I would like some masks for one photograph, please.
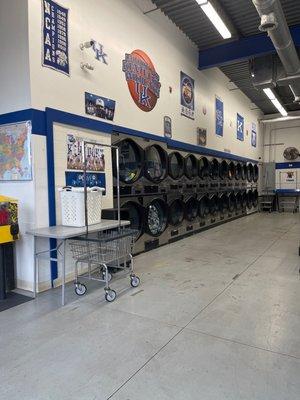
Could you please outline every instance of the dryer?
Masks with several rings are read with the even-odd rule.
[[[229,209],[228,217],[231,218],[236,215],[237,209],[237,202],[236,197],[234,191],[232,191],[228,193],[229,205],[228,209]]]
[[[198,196],[198,208],[199,224],[200,228],[206,226],[210,224],[210,215],[209,198],[207,194],[208,193],[203,193]]]
[[[228,167],[228,182],[227,186],[230,188],[233,188],[234,186],[234,182],[236,174],[236,170],[235,163],[232,161],[230,161]]]
[[[199,228],[199,224],[198,211],[199,206],[197,196],[196,194],[189,194],[184,197],[185,212],[185,230],[187,234],[193,232],[194,230]]]
[[[235,188],[239,188],[241,187],[242,177],[242,164],[239,162],[237,162],[235,166]]]
[[[199,184],[199,188],[201,193],[205,193],[208,189],[210,176],[210,163],[207,157],[201,157],[198,161],[198,168]]]
[[[218,160],[219,159],[213,158],[210,162],[210,190],[214,192],[219,190],[219,182],[220,168],[220,164]]]
[[[171,191],[181,192],[183,190],[184,182],[184,177],[183,179],[185,166],[184,163],[184,158],[180,152],[176,151],[171,151],[168,155],[168,176],[166,179],[166,183],[168,188],[168,192]]]
[[[184,166],[185,186],[185,192],[187,191],[196,193],[198,184],[198,161],[194,154],[187,154],[184,160]]]
[[[223,220],[228,218],[229,206],[229,200],[228,193],[226,192],[223,192],[219,193],[219,199],[218,197],[219,206],[220,220]]]
[[[168,238],[170,242],[177,240],[181,236],[183,236],[186,232],[184,220],[185,216],[185,204],[183,200],[183,195],[180,193],[172,193],[167,196],[168,216],[168,229],[167,227]]]
[[[220,187],[223,191],[227,186],[228,176],[229,171],[229,167],[228,163],[225,159],[221,161],[219,170],[220,182]]]
[[[252,163],[248,163],[247,166],[247,180],[250,185],[253,181],[254,173],[254,168]]]
[[[210,218],[210,223],[213,224],[217,222],[219,215],[219,200],[218,193],[210,193],[208,197],[209,212]]]

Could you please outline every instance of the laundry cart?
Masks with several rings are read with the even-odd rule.
[[[139,277],[134,274],[133,262],[133,258],[132,254],[135,240],[139,233],[138,231],[128,228],[122,228],[122,229],[100,232],[97,234],[89,234],[85,236],[81,236],[76,238],[70,242],[70,246],[73,257],[76,261],[75,266],[75,293],[80,296],[85,294],[87,290],[87,286],[78,280],[83,279],[94,280],[105,283],[104,292],[105,290],[105,299],[109,302],[115,301],[116,295],[116,291],[110,288],[111,275],[109,272],[109,267],[120,269],[125,273],[119,275],[124,278],[124,274],[129,274],[131,287],[135,287],[139,286],[140,281]],[[78,264],[87,264],[87,272],[79,275],[78,270]]]

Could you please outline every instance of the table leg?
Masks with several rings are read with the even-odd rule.
[[[62,306],[66,305],[65,304],[65,251],[66,245],[65,247],[66,242],[64,239],[62,242]]]
[[[36,298],[37,286],[37,259],[36,242],[36,238],[35,236],[33,237],[34,243],[34,275],[33,292],[33,298]]]

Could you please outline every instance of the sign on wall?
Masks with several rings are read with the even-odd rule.
[[[66,171],[65,174],[66,182],[66,186],[79,187],[84,187],[84,174],[83,172],[73,171]],[[105,173],[87,173],[86,176],[86,181],[87,187],[99,187],[106,188],[106,184]],[[102,194],[105,195],[105,193]]]
[[[82,142],[86,139],[76,137],[70,133],[67,137],[67,170],[84,170],[82,150]],[[86,167],[87,171],[98,172],[105,171],[105,160],[104,151],[103,147],[95,143],[95,144],[91,143],[86,145]],[[86,140],[90,142],[92,140],[88,139]]]
[[[256,124],[254,123],[252,123],[251,132],[251,143],[252,147],[256,147],[257,145],[257,133]]]
[[[160,90],[161,86],[160,79],[151,60],[147,54],[141,50],[135,50],[130,54],[125,54],[125,58],[122,63],[122,70],[125,74],[126,79],[131,96],[137,106],[143,111],[148,112],[154,108],[160,95]]]
[[[207,129],[203,128],[197,128],[197,141],[198,145],[202,146],[206,146],[207,142]]]
[[[43,13],[42,18],[43,47],[42,61],[42,65],[63,73],[69,75],[69,55],[68,32],[68,9],[58,4],[52,0],[42,0],[42,9]]]
[[[193,79],[181,71],[180,74],[180,79],[181,111],[181,115],[183,115],[191,119],[195,119],[195,114],[194,110],[195,106],[194,101],[194,79]]]
[[[31,142],[31,121],[20,122],[20,123],[1,125],[0,128],[0,181],[10,181],[14,180],[25,181],[32,180]]]
[[[170,117],[166,116],[164,116],[164,136],[168,138],[171,138],[172,136],[172,121]]]
[[[243,141],[244,141],[244,117],[237,113],[237,139]]]
[[[224,106],[223,102],[220,98],[216,96],[215,101],[215,109],[216,127],[216,135],[221,136],[223,136],[224,118]]]
[[[108,120],[113,121],[115,110],[115,101],[110,99],[99,96],[89,93],[85,92],[85,110],[86,114],[100,118]]]
[[[98,42],[94,40],[92,40],[93,42],[92,48],[95,54],[95,58],[99,61],[107,65],[108,65],[107,59],[108,55],[106,54],[104,50],[104,46]]]

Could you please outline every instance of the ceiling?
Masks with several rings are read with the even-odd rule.
[[[232,33],[232,38],[229,40],[225,40],[221,37],[195,0],[151,0],[159,8],[198,46],[199,50],[203,50],[211,47],[241,38],[253,35],[260,33],[258,27],[260,23],[260,19],[256,10],[251,0],[216,0],[223,11],[222,17],[226,22]],[[248,61],[240,61],[219,68],[233,83],[238,88],[246,94],[254,104],[266,114],[277,113],[276,109],[262,91],[254,88],[251,81],[248,65]],[[289,26],[295,25],[300,23],[300,8],[299,4],[300,0],[280,0]],[[300,110],[299,105],[293,104],[293,96],[288,88],[276,89],[277,94],[281,101],[288,111]]]

